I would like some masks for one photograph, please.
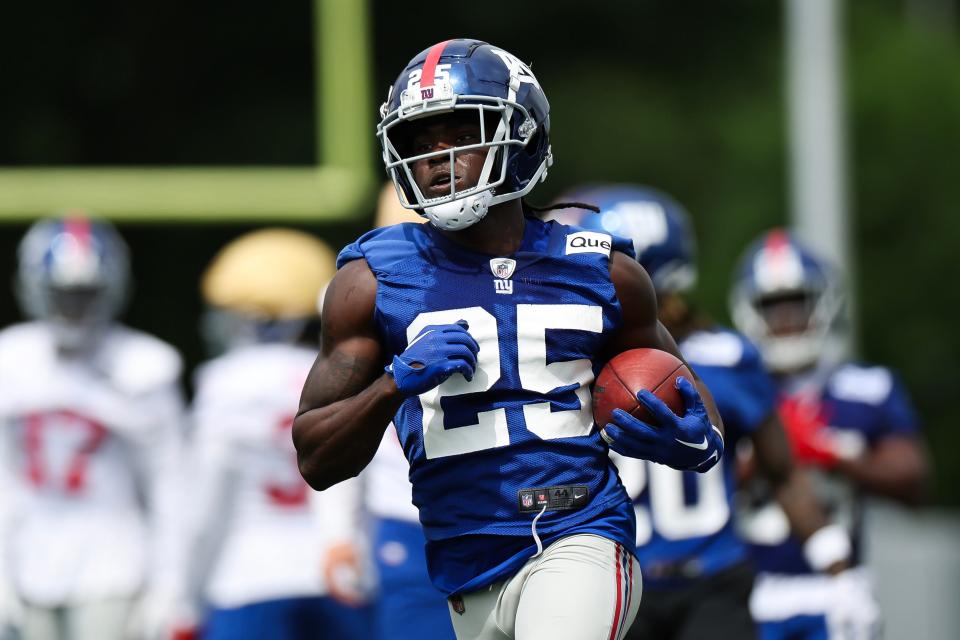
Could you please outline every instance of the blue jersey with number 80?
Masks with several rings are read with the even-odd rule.
[[[428,541],[428,564],[435,585],[446,593],[474,590],[513,573],[536,551],[531,526],[538,512],[527,489],[563,486],[579,487],[577,508],[544,511],[535,525],[543,544],[570,533],[596,533],[634,549],[634,523],[631,505],[592,419],[590,386],[604,362],[598,359],[613,332],[621,327],[621,311],[608,270],[611,250],[633,254],[628,242],[607,235],[528,218],[519,252],[501,257],[479,254],[449,240],[431,226],[408,223],[370,231],[340,253],[338,265],[363,257],[377,278],[376,319],[388,355],[400,354],[424,326],[465,321],[480,347],[476,372],[471,382],[458,373],[434,389],[404,402],[394,421],[410,467],[413,494]]]

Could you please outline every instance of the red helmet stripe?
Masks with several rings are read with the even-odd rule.
[[[421,87],[432,87],[434,84],[436,66],[441,56],[443,51],[450,40],[446,40],[435,45],[430,48],[423,66],[420,84]]]
[[[91,244],[91,226],[88,218],[78,215],[74,215],[64,219],[64,230],[75,239],[83,249],[88,249]]]
[[[764,242],[764,247],[763,251],[765,255],[764,262],[775,276],[777,281],[792,282],[794,278],[792,268],[796,264],[797,258],[790,241],[788,233],[784,229],[778,228],[769,232]]]
[[[788,247],[789,243],[789,239],[787,233],[782,229],[775,229],[770,231],[765,242],[765,248],[771,252],[778,253]]]

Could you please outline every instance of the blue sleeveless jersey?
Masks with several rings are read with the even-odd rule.
[[[836,431],[850,445],[869,449],[885,438],[893,436],[914,437],[918,435],[919,425],[909,396],[899,379],[889,368],[848,363],[784,379],[780,386],[780,404],[803,401],[812,413],[818,416],[828,428]],[[751,543],[751,550],[758,570],[769,573],[808,574],[815,572],[805,560],[801,544],[791,535],[785,515],[775,502],[760,502],[748,505],[742,517],[743,534]],[[861,497],[854,486],[840,475],[815,467],[807,467],[814,490],[832,522],[842,525],[850,532],[854,553],[853,562],[859,564],[860,558],[863,507]]]
[[[598,359],[613,332],[621,326],[621,313],[609,272],[609,255],[614,249],[633,255],[629,243],[610,236],[528,218],[521,247],[515,255],[498,257],[476,253],[449,240],[428,224],[407,223],[370,231],[340,253],[338,267],[351,260],[364,258],[378,281],[375,316],[388,356],[401,353],[424,326],[465,320],[480,347],[477,370],[471,382],[458,373],[434,389],[404,402],[394,421],[409,464],[414,498],[427,539],[428,566],[434,585],[447,594],[477,589],[514,573],[536,550],[532,527],[545,495],[537,489],[565,486],[578,508],[545,511],[536,523],[536,533],[544,544],[571,533],[596,533],[634,549],[634,523],[629,501],[592,419],[590,384],[604,363]]]
[[[773,381],[763,368],[758,350],[740,334],[720,328],[694,332],[679,344],[680,350],[713,395],[724,423],[726,454],[720,464],[703,474],[675,470],[658,464],[614,456],[624,482],[634,502],[637,520],[637,556],[643,572],[645,589],[668,589],[686,586],[693,580],[714,574],[749,558],[747,546],[737,535],[732,517],[735,485],[734,469],[736,444],[739,438],[752,434],[775,410],[776,393]]]

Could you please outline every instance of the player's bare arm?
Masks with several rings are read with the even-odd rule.
[[[293,438],[297,451],[299,468],[304,478],[314,489],[321,490],[359,473],[372,459],[384,431],[403,400],[391,376],[384,373],[384,356],[380,337],[373,322],[377,281],[364,260],[356,260],[345,265],[332,281],[326,295],[322,316],[321,351],[304,385],[298,413],[293,425]]]
[[[910,436],[889,436],[882,439],[871,449],[860,457],[839,460],[836,469],[845,475],[861,489],[899,501],[906,505],[915,506],[922,504],[926,496],[929,471],[926,454],[922,445],[918,438]]]
[[[807,474],[793,463],[790,447],[785,431],[776,413],[771,413],[759,426],[752,436],[753,451],[757,472],[770,483],[775,496],[790,524],[791,530],[796,538],[805,543],[820,532],[820,536],[837,534],[826,534],[826,528],[830,526],[830,521],[817,497]],[[820,553],[820,557],[824,558],[819,568],[829,573],[837,573],[849,567],[849,543],[844,532],[840,532],[844,539],[836,541],[829,550],[833,555]]]
[[[621,252],[613,252],[611,258],[611,275],[621,306],[623,317],[623,328],[609,346],[611,356],[631,349],[644,347],[657,349],[671,353],[687,365],[694,377],[697,390],[706,408],[712,424],[722,432],[723,428],[722,421],[711,394],[681,354],[674,339],[658,319],[656,295],[653,284],[643,267],[633,259]]]

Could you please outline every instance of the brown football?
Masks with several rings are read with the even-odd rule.
[[[678,415],[684,415],[683,401],[675,385],[676,377],[683,376],[692,382],[693,378],[688,368],[674,355],[660,350],[648,348],[639,348],[624,352],[611,359],[601,371],[595,382],[593,394],[593,414],[597,427],[601,428],[607,424],[614,409],[619,408],[646,422],[653,420],[645,407],[636,400],[636,393],[641,389],[649,389]]]

